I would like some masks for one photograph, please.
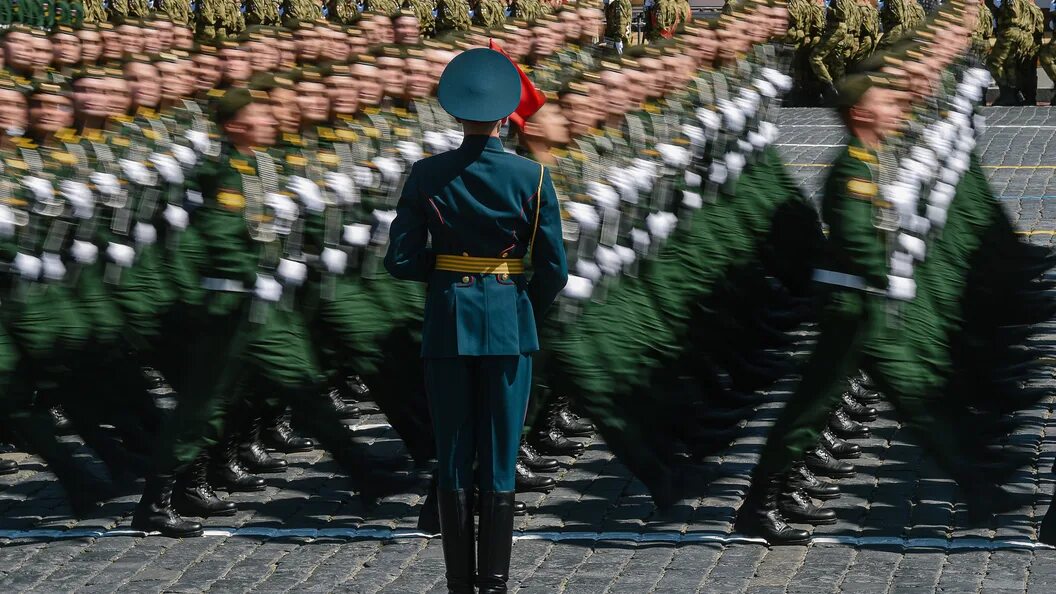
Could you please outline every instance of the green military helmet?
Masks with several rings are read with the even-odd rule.
[[[894,88],[895,82],[890,76],[874,71],[873,72],[852,74],[845,77],[836,84],[837,93],[836,108],[847,109],[856,105],[871,88]]]

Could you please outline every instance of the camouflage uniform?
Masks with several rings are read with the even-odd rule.
[[[522,19],[531,23],[544,14],[543,8],[541,4],[540,0],[515,0],[513,4],[513,16],[518,19]]]
[[[632,7],[629,0],[611,0],[605,8],[606,23],[605,30],[605,36],[613,41],[614,44],[624,44],[629,43],[631,30],[632,18]]]
[[[246,4],[245,19],[247,25],[280,25],[280,16],[278,8],[278,2],[275,0],[247,0]]]
[[[438,0],[437,5],[436,31],[440,32],[452,30],[461,31],[467,30],[471,27],[472,23],[469,4],[464,0]]]
[[[286,19],[293,19],[301,21],[313,21],[322,18],[322,10],[320,5],[312,0],[285,0],[283,4],[284,9],[283,16]]]
[[[191,20],[191,6],[189,0],[163,0],[160,6],[160,12],[166,14],[173,23],[180,24],[189,24]]]
[[[997,101],[1003,104],[1014,104],[1018,102],[1014,95],[1019,83],[1017,75],[1019,65],[1033,57],[1036,51],[1034,36],[1034,20],[1030,8],[1031,0],[1006,0],[997,11],[997,41],[989,57],[989,67],[998,85],[1003,88],[1002,96]]]
[[[419,24],[419,31],[422,36],[432,37],[436,32],[436,15],[433,13],[436,9],[436,0],[409,0],[408,5],[415,15]]]
[[[831,6],[827,27],[822,39],[811,55],[810,60],[814,73],[823,84],[831,86],[842,77],[845,71],[848,57],[856,55],[858,48],[858,42],[855,36],[861,27],[861,14],[854,0],[835,0]]]
[[[889,46],[922,23],[924,14],[922,9],[916,0],[887,0],[880,14],[884,35],[880,46]]]
[[[399,0],[370,0],[365,3],[365,10],[368,11],[391,16],[399,12],[400,6]]]
[[[867,5],[858,5],[860,20],[860,26],[858,32],[858,46],[847,65],[854,65],[870,56],[876,48],[881,39],[881,24],[879,11],[874,3]]]
[[[83,21],[86,23],[95,23],[107,21],[107,13],[102,0],[82,0],[83,14]]]

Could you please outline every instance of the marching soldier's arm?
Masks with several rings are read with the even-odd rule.
[[[850,159],[836,166],[840,168],[829,182],[823,206],[823,217],[829,228],[830,241],[835,241],[844,272],[862,277],[870,287],[884,290],[887,286],[886,248],[874,225],[874,201],[878,187],[871,180],[871,173],[865,164]]]
[[[544,169],[542,184],[539,197],[538,226],[534,233],[534,243],[531,256],[532,262],[532,274],[527,289],[537,320],[549,308],[565,286],[568,279],[567,262],[562,235],[560,208],[556,191],[548,169]]]
[[[390,227],[390,242],[384,261],[385,268],[393,277],[403,280],[427,282],[435,264],[435,256],[431,248],[426,247],[428,235],[427,214],[419,190],[419,167],[416,163],[412,168],[396,208],[397,214]]]
[[[204,166],[198,173],[206,204],[195,213],[194,226],[204,244],[205,258],[203,276],[212,276],[242,281],[251,286],[255,283],[259,262],[258,248],[249,233],[245,220],[245,196],[219,188],[216,182],[217,169]]]

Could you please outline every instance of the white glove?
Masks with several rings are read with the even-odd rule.
[[[593,181],[587,182],[586,193],[597,205],[603,207],[614,208],[618,206],[620,197],[613,188],[608,185],[598,182]]]
[[[562,290],[563,295],[572,299],[579,300],[586,300],[590,298],[593,290],[593,284],[590,279],[574,275],[569,275],[565,286]]]
[[[390,184],[394,184],[399,181],[399,177],[402,172],[402,167],[398,161],[390,157],[379,157],[374,160],[374,164],[377,168],[386,182]]]
[[[117,177],[112,174],[100,172],[94,172],[90,174],[90,181],[96,186],[100,193],[109,196],[117,195],[121,189],[120,183]]]
[[[628,266],[634,262],[636,258],[636,254],[634,249],[617,245],[614,250],[624,266]]]
[[[576,266],[576,274],[588,280],[593,284],[597,282],[602,277],[602,272],[599,266],[594,261],[583,259],[577,259]]]
[[[307,266],[303,263],[284,258],[279,261],[276,272],[286,285],[294,287],[298,287],[302,285],[306,279],[307,275]]]
[[[698,173],[688,170],[686,170],[684,174],[684,180],[687,187],[694,188],[699,188],[703,182],[702,177]]]
[[[762,69],[761,73],[763,77],[777,88],[784,92],[790,91],[794,83],[791,77],[775,69],[767,67]]]
[[[682,132],[690,141],[693,146],[701,146],[705,144],[706,138],[704,129],[700,127],[687,124],[682,125]]]
[[[745,158],[741,153],[729,152],[724,157],[726,168],[735,175],[740,173],[746,162]]]
[[[92,217],[94,210],[94,200],[91,191],[86,184],[69,180],[62,180],[59,184],[60,191],[69,203],[73,206],[74,214],[77,218],[86,219]]]
[[[755,131],[750,131],[747,136],[749,142],[754,150],[759,151],[766,147],[767,143],[765,136]]]
[[[447,139],[448,150],[452,150],[459,147],[463,141],[463,132],[460,130],[449,129],[444,132],[444,134]]]
[[[16,221],[14,211],[6,205],[0,204],[0,238],[6,238],[10,237],[14,234]]]
[[[968,157],[961,155],[954,155],[948,163],[948,166],[960,175],[964,174],[967,170],[969,166],[969,161]]]
[[[698,108],[696,111],[696,116],[706,130],[717,130],[721,123],[721,121],[718,114],[709,109],[703,108]]]
[[[256,283],[254,289],[254,295],[261,300],[274,303],[280,300],[282,295],[282,285],[273,277],[269,275],[264,275],[258,274]]]
[[[325,210],[325,202],[323,201],[321,192],[317,184],[307,178],[299,176],[293,176],[289,178],[288,188],[299,197],[306,209],[312,212],[319,213]]]
[[[659,176],[658,165],[650,160],[639,158],[633,159],[632,172],[639,174],[634,176],[638,185],[644,190],[652,187],[652,179]]]
[[[290,199],[282,194],[274,193],[268,193],[265,199],[265,204],[273,209],[277,218],[287,221],[294,221],[297,219],[298,211],[297,205]]]
[[[171,149],[176,159],[184,166],[189,168],[194,166],[197,161],[197,155],[194,149],[178,144],[173,144]]]
[[[577,202],[569,202],[563,206],[569,214],[579,225],[581,229],[589,231],[597,229],[600,223],[600,218],[595,208],[589,204]]]
[[[396,211],[392,210],[374,210],[372,214],[376,224],[374,239],[379,243],[383,243],[387,242],[392,221],[396,218]]]
[[[718,101],[718,105],[723,115],[724,124],[726,129],[733,133],[739,133],[744,127],[746,116],[737,105],[727,99],[723,99]]]
[[[179,206],[172,204],[168,204],[164,212],[164,218],[172,228],[181,231],[186,229],[189,223],[189,216],[186,210]]]
[[[903,252],[892,252],[890,260],[890,269],[893,276],[912,278],[914,269],[912,256]]]
[[[449,150],[448,141],[444,135],[440,133],[432,131],[425,131],[422,138],[432,154],[438,154]]]
[[[53,200],[54,196],[54,189],[52,185],[49,181],[42,178],[31,176],[22,177],[22,182],[33,194],[37,201],[45,202]]]
[[[324,178],[327,188],[333,192],[344,204],[353,204],[359,201],[355,186],[352,179],[349,175],[338,172],[325,172]]]
[[[916,289],[915,281],[911,278],[888,275],[888,288],[887,295],[893,299],[904,300],[911,300],[915,297]]]
[[[760,94],[768,98],[776,98],[779,94],[778,89],[768,81],[764,80],[757,80],[754,84]]]
[[[636,252],[642,253],[646,253],[648,250],[651,243],[651,238],[649,233],[643,230],[635,228],[631,230],[631,235],[632,243]]]
[[[66,268],[59,255],[52,253],[45,253],[42,258],[42,262],[43,276],[48,280],[57,281],[63,279],[66,273]]]
[[[370,240],[371,230],[370,225],[362,224],[349,224],[344,226],[343,231],[343,241],[348,244],[353,246],[362,247],[368,245]]]
[[[598,246],[595,255],[595,260],[602,271],[606,274],[613,276],[619,275],[622,269],[622,260],[614,249],[604,246]]]
[[[196,205],[201,205],[204,203],[204,199],[200,191],[188,189],[185,194],[185,198],[188,203]]]
[[[373,172],[367,167],[358,166],[353,168],[354,180],[356,186],[363,188],[369,188],[375,186],[375,180]]]
[[[71,254],[76,262],[88,265],[96,263],[98,254],[98,247],[93,243],[80,240],[75,240],[71,247]]]
[[[671,213],[661,212],[656,212],[646,216],[646,226],[649,230],[650,234],[662,240],[668,238],[673,230],[678,219]]]
[[[144,186],[150,186],[154,184],[156,180],[147,167],[140,162],[128,159],[120,159],[119,163],[126,178],[133,183]]]
[[[403,159],[409,163],[414,163],[423,158],[422,146],[410,141],[397,141],[395,144]]]
[[[699,193],[684,190],[682,193],[682,202],[687,208],[694,209],[700,209],[703,205],[703,199]]]
[[[691,155],[689,151],[683,147],[664,143],[656,144],[656,149],[660,154],[665,164],[670,167],[677,169],[682,169],[689,165],[691,159]]]
[[[157,239],[157,231],[153,224],[138,222],[134,225],[133,234],[134,239],[137,245],[151,245],[155,243]]]
[[[931,222],[933,226],[940,228],[944,227],[947,217],[947,210],[944,208],[929,204],[926,209],[926,216]]]
[[[777,141],[779,137],[779,129],[773,122],[759,122],[758,131],[766,140],[766,144],[769,145]]]
[[[130,246],[113,242],[109,242],[107,249],[107,255],[113,262],[124,268],[132,267],[135,255],[135,250]]]
[[[211,147],[211,142],[207,133],[194,130],[190,130],[185,133],[185,138],[191,142],[194,147],[194,150],[201,154],[205,154],[209,152]]]
[[[346,268],[348,256],[343,250],[331,248],[324,248],[320,257],[327,271],[332,274],[343,274]]]
[[[709,168],[709,180],[717,185],[723,185],[726,181],[728,177],[728,170],[725,164],[720,161],[714,161]]]
[[[175,158],[168,155],[157,153],[153,153],[148,157],[155,169],[165,182],[175,185],[183,183],[184,177],[180,162]]]
[[[40,278],[42,267],[41,259],[24,253],[18,253],[13,262],[22,279],[33,281]]]
[[[910,255],[916,260],[921,261],[925,260],[926,250],[926,243],[921,239],[901,232],[898,237],[899,244],[902,250]]]

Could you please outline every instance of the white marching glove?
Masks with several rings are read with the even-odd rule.
[[[706,130],[717,130],[721,124],[720,116],[715,112],[709,109],[703,108],[698,108],[696,111],[696,116]]]
[[[399,181],[399,177],[403,170],[399,162],[390,157],[379,157],[374,160],[374,164],[377,168],[385,181],[390,184],[394,184]]]
[[[277,302],[281,299],[282,293],[282,286],[273,276],[258,274],[254,290],[254,295],[261,300],[272,303]]]
[[[77,218],[86,219],[92,217],[94,210],[94,199],[91,191],[86,184],[69,180],[62,180],[59,184],[60,191],[69,203],[73,206],[74,214]]]
[[[592,284],[597,282],[602,276],[602,270],[596,263],[590,260],[582,259],[577,259],[575,267],[577,275],[590,281]]]
[[[185,193],[185,198],[188,203],[196,205],[202,205],[204,202],[204,198],[200,191],[188,189]]]
[[[614,250],[624,266],[632,265],[636,258],[636,254],[634,249],[624,246],[616,245],[618,246],[614,246]]]
[[[120,183],[117,177],[113,174],[100,172],[94,172],[90,174],[90,181],[94,184],[101,194],[109,196],[113,196],[119,193],[121,189]]]
[[[929,204],[926,209],[926,215],[934,227],[943,228],[948,217],[946,208],[941,207]]]
[[[769,145],[775,143],[779,138],[779,130],[778,126],[771,122],[764,121],[759,123],[758,131],[766,140],[766,144]]]
[[[318,185],[314,182],[304,177],[298,176],[293,176],[289,178],[288,186],[289,190],[296,194],[307,210],[317,213],[324,211],[326,206],[322,198],[322,194]]]
[[[742,171],[746,161],[745,157],[742,154],[734,152],[727,152],[724,158],[725,164],[728,171],[737,175]]]
[[[909,254],[915,259],[919,261],[924,261],[926,254],[926,243],[921,239],[901,232],[898,237],[899,245],[903,251]]]
[[[154,184],[155,178],[144,164],[138,161],[127,159],[120,159],[119,163],[126,179],[136,184],[144,186],[150,186]]]
[[[671,213],[665,212],[655,212],[650,214],[646,218],[646,226],[649,230],[650,234],[662,240],[667,239],[677,224],[677,217]]]
[[[711,164],[709,171],[709,181],[717,185],[724,185],[728,178],[728,170],[724,162],[717,160]]]
[[[49,181],[42,178],[31,176],[22,177],[22,184],[26,186],[33,194],[36,200],[42,202],[47,202],[54,199],[54,189],[52,185]]]
[[[682,195],[682,204],[688,208],[696,210],[701,208],[703,205],[703,197],[697,192],[683,190]]]
[[[692,145],[698,147],[704,145],[706,141],[706,137],[704,129],[700,127],[687,124],[682,125],[682,132],[690,141]]]
[[[914,269],[913,262],[913,257],[906,253],[896,251],[891,255],[890,264],[890,268],[892,275],[907,278],[912,277]]]
[[[760,94],[765,97],[770,98],[774,98],[779,95],[779,91],[773,84],[766,80],[757,80],[754,84]]]
[[[361,166],[357,166],[353,168],[354,181],[357,187],[364,188],[370,188],[375,186],[375,178],[373,173],[369,168]]]
[[[461,130],[448,129],[443,133],[447,140],[448,150],[452,150],[458,147],[462,144],[464,136]]]
[[[887,294],[890,298],[907,301],[914,299],[916,292],[916,283],[912,278],[908,278],[888,275],[888,287]]]
[[[197,155],[194,149],[178,144],[173,144],[171,149],[176,159],[185,167],[193,167],[197,161]]]
[[[273,209],[276,217],[285,221],[294,221],[297,219],[298,211],[297,205],[290,199],[282,194],[274,193],[268,193],[265,199],[265,204]]]
[[[109,242],[107,249],[107,254],[111,261],[124,268],[131,267],[134,261],[135,251],[132,247],[121,243]]]
[[[691,159],[691,155],[689,151],[683,147],[664,143],[659,143],[654,148],[660,153],[665,165],[675,169],[682,169],[689,165]]]
[[[287,286],[298,287],[302,285],[306,279],[307,275],[307,267],[304,263],[291,260],[283,257],[279,262],[275,271]]]
[[[185,138],[192,143],[194,150],[201,154],[205,154],[209,152],[211,148],[211,142],[207,133],[195,130],[188,130],[185,134]]]
[[[328,247],[322,250],[320,257],[327,271],[332,274],[344,274],[347,265],[348,255],[342,250]]]
[[[642,253],[646,253],[651,245],[651,238],[649,232],[636,228],[631,230],[630,234],[635,251]]]
[[[440,133],[433,131],[426,131],[423,135],[423,139],[430,152],[433,154],[438,154],[449,150],[448,141],[447,137]]]
[[[579,224],[580,228],[586,231],[591,231],[597,229],[600,224],[600,218],[595,208],[589,204],[577,202],[569,202],[563,206],[571,217]]]
[[[423,158],[423,154],[422,147],[416,143],[409,141],[396,141],[396,147],[405,161],[412,163],[419,161]]]
[[[153,153],[148,157],[155,169],[164,181],[172,185],[182,184],[184,180],[182,168],[179,161],[172,156],[158,153]]]
[[[765,136],[755,131],[748,132],[747,138],[754,151],[759,151],[767,146],[767,141]]]
[[[46,280],[57,281],[63,279],[66,273],[66,268],[59,255],[52,253],[45,253],[41,259],[43,275]]]
[[[593,181],[587,182],[586,193],[597,205],[603,207],[614,208],[618,206],[620,198],[614,189],[608,185],[598,182]]]
[[[595,253],[595,260],[603,273],[613,276],[619,275],[622,269],[622,260],[614,249],[604,246],[598,246]]]
[[[151,224],[142,222],[137,222],[133,230],[133,236],[137,245],[150,245],[155,243],[157,239],[157,232],[155,226]]]
[[[362,224],[348,224],[343,227],[343,232],[342,239],[346,244],[358,247],[362,247],[368,245],[370,241],[371,229],[370,225]]]
[[[380,244],[387,241],[391,225],[397,214],[395,210],[375,210],[371,213],[376,223],[375,236]]]
[[[13,263],[21,278],[25,280],[35,281],[40,278],[42,267],[42,262],[39,258],[23,253],[18,253],[15,257]]]
[[[172,204],[168,204],[163,215],[168,224],[174,229],[181,231],[185,230],[189,223],[189,216],[186,210],[179,206]]]
[[[693,171],[687,169],[684,174],[684,181],[687,187],[694,188],[699,188],[702,184],[703,180],[701,176],[697,173]]]
[[[98,247],[93,243],[81,240],[76,240],[72,243],[70,252],[76,262],[81,264],[90,265],[96,262],[98,255]]]
[[[353,204],[359,201],[355,186],[352,179],[349,175],[338,172],[325,172],[324,178],[327,188],[331,191],[345,204]]]
[[[565,286],[562,290],[562,295],[572,299],[583,301],[591,297],[593,290],[593,284],[590,279],[575,275],[569,275]]]

